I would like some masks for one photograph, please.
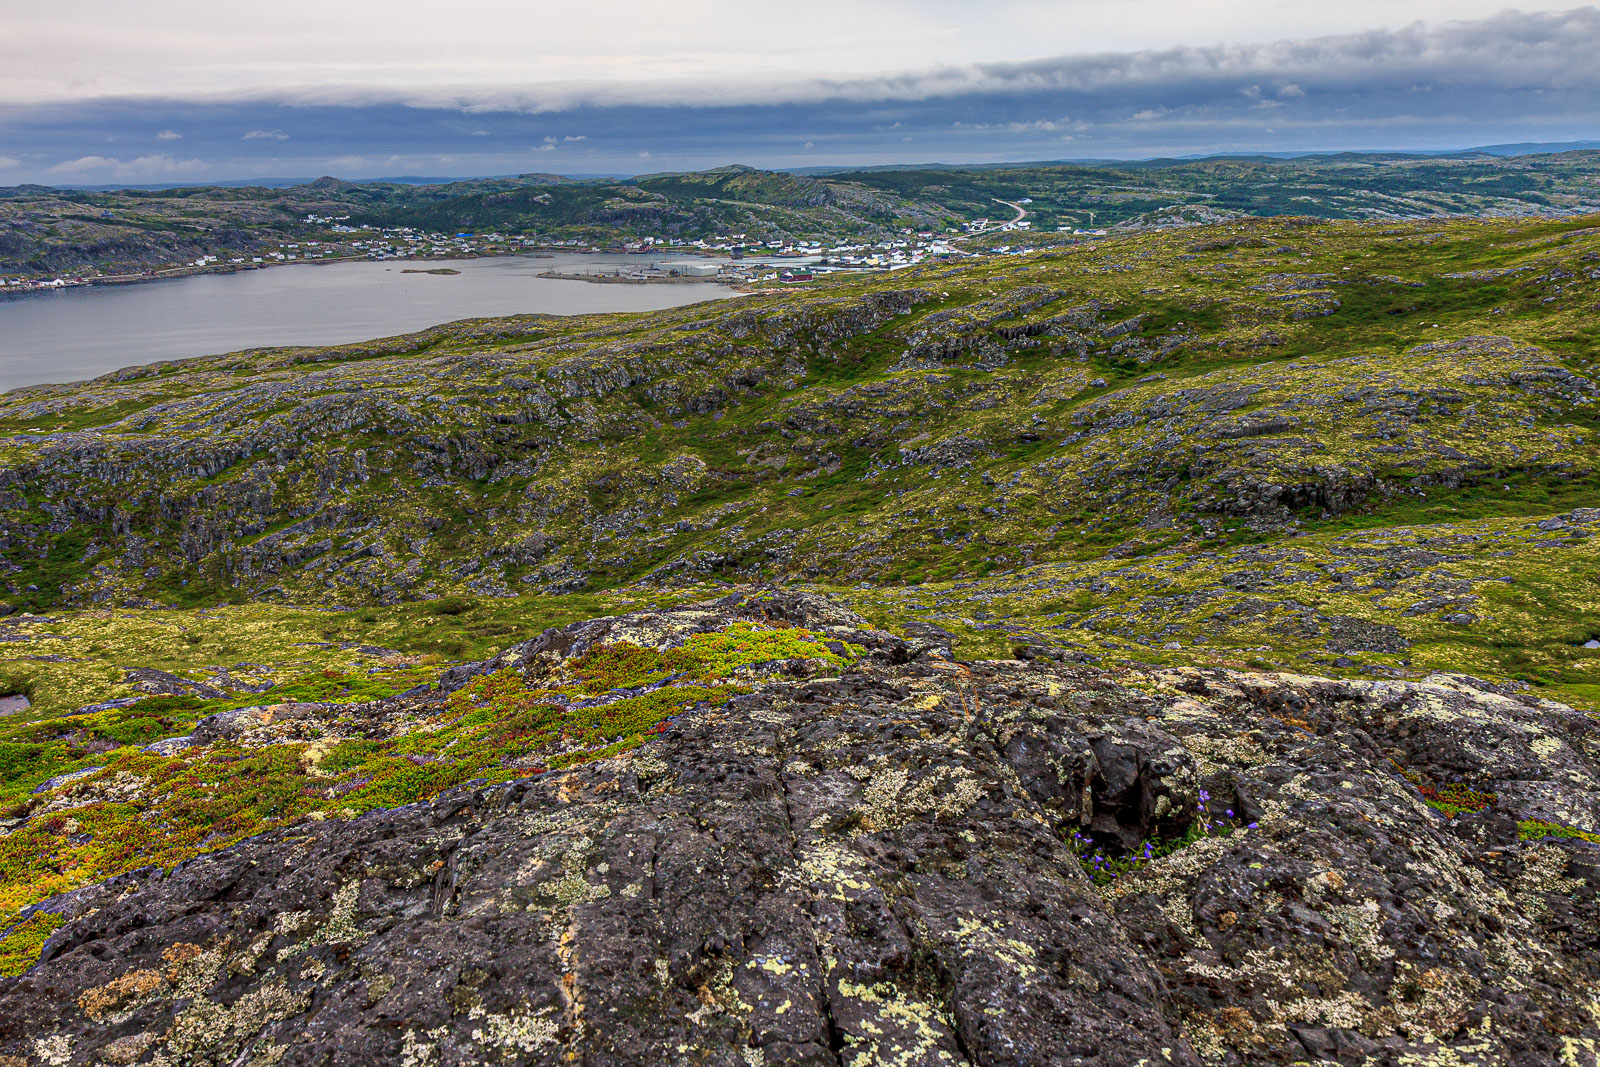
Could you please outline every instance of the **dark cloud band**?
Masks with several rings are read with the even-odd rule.
[[[376,175],[416,170],[453,174],[548,170],[591,173],[641,170],[640,152],[650,152],[649,169],[740,161],[774,166],[950,159],[1125,157],[1214,151],[1457,146],[1503,140],[1563,140],[1600,136],[1600,11],[1589,7],[1563,13],[1508,13],[1482,20],[1254,45],[1196,47],[942,68],[881,77],[757,83],[677,82],[659,85],[476,87],[402,94],[341,88],[188,100],[110,99],[0,110],[0,182],[156,181],[251,176]]]

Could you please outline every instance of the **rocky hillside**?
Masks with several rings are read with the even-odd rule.
[[[1600,419],[1596,419],[1600,233],[1595,219],[1361,224],[1280,219],[1131,235],[1059,252],[927,266],[642,315],[479,320],[339,349],[260,349],[0,396],[0,1067],[81,1064],[818,1064],[1574,1065],[1600,1067],[1600,735]],[[719,179],[773,200],[815,192],[731,173]]]
[[[647,175],[632,179],[540,182],[530,185],[528,179],[461,182],[415,190],[396,190],[379,202],[352,208],[360,222],[373,225],[405,225],[446,232],[473,231],[555,234],[602,242],[649,235],[687,242],[733,232],[755,237],[817,240],[884,239],[899,235],[905,227],[943,230],[961,219],[944,208],[845,182],[817,179],[735,165],[697,172]],[[362,186],[350,195],[364,198]]]
[[[1017,164],[963,168],[899,168],[878,171],[858,170],[834,175],[878,192],[936,204],[971,218],[1000,212],[994,202],[1027,199],[1035,227],[1051,230],[1062,223],[1080,228],[1168,226],[1229,213],[1259,216],[1301,214],[1324,218],[1392,219],[1434,216],[1555,214],[1600,209],[1600,185],[1595,176],[1600,153],[1590,150],[1505,156],[1471,152],[1439,156],[1372,153],[1344,153],[1291,158],[1221,157],[1098,164]]]
[[[685,242],[735,233],[758,239],[886,239],[900,236],[907,227],[944,230],[962,220],[944,208],[851,183],[731,166],[708,171],[617,179],[574,180],[542,174],[419,185],[322,179],[296,186],[100,191],[54,189],[40,186],[0,187],[0,273],[35,277],[95,270],[113,274],[186,264],[204,253],[229,258],[274,250],[286,242],[343,240],[329,220],[342,219],[364,227],[404,226],[448,234],[491,231],[607,245],[646,236]]]
[[[301,220],[307,213],[340,213],[341,192],[315,183],[293,189],[231,189],[207,187],[153,191],[87,192],[32,186],[0,188],[0,275],[46,276],[98,269],[108,274],[135,273],[143,269],[187,264],[201,255],[247,255],[312,232]]]
[[[1218,546],[1359,515],[1372,524],[1505,513],[1539,514],[1593,501],[1599,448],[1592,317],[1600,296],[1600,232],[1579,222],[1387,227],[1259,222],[1122,239],[1058,254],[930,267],[652,314],[580,318],[533,317],[455,324],[384,342],[329,349],[271,350],[123,371],[84,385],[19,390],[0,398],[0,549],[7,594],[19,607],[247,597],[385,602],[457,593],[567,592],[636,583],[677,586],[702,575],[734,580],[923,581],[1172,545]]]
[[[1590,715],[1465,676],[1437,675],[1415,682],[1354,682],[1210,669],[1093,669],[1054,654],[963,664],[948,659],[950,636],[930,630],[904,641],[820,596],[763,593],[572,624],[445,673],[435,686],[366,704],[281,703],[208,713],[168,740],[106,752],[100,767],[47,780],[12,810],[6,842],[6,957],[20,977],[0,981],[0,1053],[8,1064],[614,1063],[655,1064],[1593,1064],[1596,1059],[1600,853],[1577,825],[1600,826],[1600,732]]]

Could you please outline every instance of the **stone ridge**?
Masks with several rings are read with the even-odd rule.
[[[1596,1064],[1600,852],[1571,826],[1600,826],[1600,727],[1572,709],[1459,675],[1411,681],[1350,681],[1196,668],[1102,670],[1052,659],[953,662],[933,630],[911,645],[818,595],[771,590],[687,609],[639,612],[551,630],[405,701],[443,703],[485,678],[545,679],[601,648],[673,649],[740,626],[796,627],[857,652],[843,665],[802,658],[740,668],[747,693],[681,714],[633,753],[494,786],[465,785],[403,807],[287,826],[163,870],[143,869],[41,904],[59,926],[25,974],[0,981],[0,1064],[381,1064],[554,1063],[771,1065],[970,1064]],[[346,722],[386,714],[382,703],[329,708]],[[1108,880],[1080,842],[1088,836],[1120,869]]]

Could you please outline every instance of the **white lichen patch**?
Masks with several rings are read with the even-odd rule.
[[[334,895],[332,910],[315,940],[330,944],[352,943],[366,940],[366,936],[356,927],[355,919],[361,883],[359,878],[340,887]]]
[[[263,984],[248,991],[227,1007],[198,996],[176,1019],[166,1038],[165,1051],[181,1063],[190,1062],[202,1054],[219,1058],[232,1056],[244,1042],[254,1037],[267,1025],[303,1011],[310,1003],[310,993],[294,993],[282,981]]]
[[[137,1062],[157,1040],[157,1035],[147,1030],[113,1040],[99,1050],[99,1057],[106,1062],[121,1067]]]
[[[1561,741],[1553,737],[1541,736],[1532,740],[1529,746],[1536,756],[1547,760],[1558,754],[1565,746]]]
[[[1383,931],[1383,916],[1376,900],[1369,898],[1353,905],[1339,904],[1326,907],[1325,912],[1334,923],[1345,940],[1353,947],[1364,963],[1376,967],[1395,957],[1394,950],[1387,944]]]
[[[57,1035],[37,1039],[34,1043],[34,1054],[45,1067],[66,1067],[71,1062],[73,1041],[70,1035]]]
[[[1541,844],[1529,848],[1524,857],[1524,866],[1513,888],[1513,898],[1526,916],[1536,921],[1550,910],[1549,894],[1563,895],[1571,893],[1583,885],[1580,880],[1564,877],[1572,858],[1560,847],[1553,844]]]
[[[475,1006],[468,1016],[483,1023],[471,1031],[472,1039],[481,1045],[497,1050],[507,1060],[515,1059],[518,1052],[536,1052],[541,1048],[556,1043],[559,1027],[555,1018],[526,1009],[516,1010],[504,1013],[489,1013],[480,1006]]]
[[[940,819],[955,819],[965,815],[987,791],[984,783],[970,772],[961,767],[941,767],[908,786],[909,772],[902,768],[878,772],[867,787],[859,811],[869,828],[876,830],[896,828],[928,814]]]
[[[437,1061],[437,1043],[447,1032],[446,1028],[439,1027],[426,1031],[425,1035],[429,1040],[425,1040],[417,1034],[416,1028],[408,1028],[403,1034],[400,1067],[432,1067]]]

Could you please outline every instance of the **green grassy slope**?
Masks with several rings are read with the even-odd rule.
[[[780,581],[844,588],[886,619],[935,621],[990,652],[1035,642],[1143,658],[1255,660],[1325,673],[1459,668],[1592,696],[1590,540],[1582,509],[1600,503],[1594,313],[1600,305],[1600,227],[1579,219],[1362,224],[1279,218],[1130,236],[1059,252],[929,266],[651,314],[474,321],[345,348],[265,350],[117,373],[84,386],[31,388],[0,397],[0,601],[87,627],[65,647],[105,646],[70,670],[37,658],[38,641],[7,647],[0,670],[36,680],[53,708],[129,692],[118,670],[170,662],[133,638],[142,610],[253,604],[275,649],[317,632],[335,651],[253,652],[257,638],[216,638],[217,652],[169,663],[213,675],[231,656],[273,662],[272,678],[357,667],[338,642],[458,660],[538,618],[575,618],[574,596],[697,598],[717,583]],[[470,597],[481,624],[382,605]],[[274,606],[335,604],[342,615]]]
[[[1037,227],[1051,229],[1058,225],[1107,227],[1139,221],[1180,208],[1193,213],[1238,213],[1257,216],[1296,214],[1329,219],[1515,214],[1597,206],[1600,188],[1595,176],[1596,151],[1581,151],[1517,157],[1461,156],[1437,157],[1361,154],[1304,157],[1299,159],[1221,158],[1096,165],[1033,164],[980,168],[944,168],[849,172],[835,176],[881,192],[937,204],[967,216],[1010,216],[993,201],[1029,199]]]

